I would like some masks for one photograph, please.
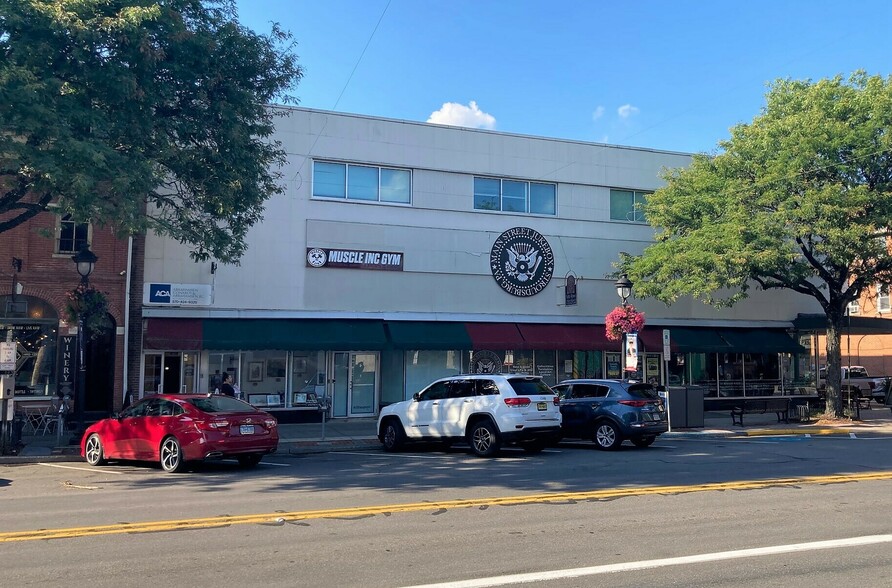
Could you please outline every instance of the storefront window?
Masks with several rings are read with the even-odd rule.
[[[436,379],[460,374],[464,372],[462,365],[462,352],[454,350],[410,350],[406,352],[405,373],[406,388],[405,393],[405,398],[411,398],[414,393],[418,392]]]
[[[287,355],[286,351],[271,350],[241,352],[241,361],[242,369],[239,380],[235,380],[239,385],[242,399],[257,407],[270,408],[285,408]]]
[[[556,360],[556,352],[552,350],[549,351],[544,350],[540,351],[534,351],[534,370],[535,374],[541,376],[544,382],[550,386],[557,384],[557,374],[555,362]]]
[[[0,296],[0,341],[13,343],[15,348],[14,394],[21,397],[48,396],[56,394],[57,375],[58,317],[52,307],[42,300],[34,297],[19,295],[14,298],[10,296]]]
[[[325,394],[326,373],[325,368],[325,351],[301,351],[293,353],[291,383],[292,381],[291,407],[309,407],[316,408],[318,404],[317,400]]]

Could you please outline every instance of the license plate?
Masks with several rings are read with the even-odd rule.
[[[546,411],[547,409],[547,402],[538,402],[537,405],[537,409],[540,411]]]
[[[254,425],[240,425],[240,435],[253,435],[255,431],[255,429]]]

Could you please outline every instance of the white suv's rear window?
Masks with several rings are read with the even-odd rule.
[[[517,395],[521,396],[554,395],[554,393],[545,382],[538,378],[531,379],[521,378],[512,378],[507,380]]]

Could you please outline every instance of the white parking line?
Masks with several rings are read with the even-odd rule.
[[[53,467],[62,469],[66,469],[86,471],[94,473],[108,473],[116,475],[123,475],[123,472],[120,472],[104,468],[102,469],[82,467],[68,466],[57,464],[38,462],[37,465],[49,467]]]
[[[366,453],[341,451],[343,452],[336,452],[344,455],[351,455],[367,457],[380,457],[382,458],[397,457],[424,459],[440,459],[444,456],[437,456],[416,454],[380,453]]]
[[[507,575],[410,587],[411,588],[479,588],[564,579],[646,569],[764,556],[789,553],[842,548],[892,542],[892,534],[887,534],[823,541],[765,547],[650,560],[559,570],[531,573]]]

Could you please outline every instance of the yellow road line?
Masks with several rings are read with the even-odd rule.
[[[733,490],[748,490],[775,487],[843,483],[852,482],[892,480],[892,471],[728,482],[693,485],[618,488],[580,492],[574,492],[413,503],[304,511],[265,513],[188,519],[53,529],[43,529],[0,533],[0,543],[136,533],[143,533],[201,529],[243,524],[273,524],[315,519],[356,517],[392,513],[399,513],[488,506],[508,506],[528,504],[614,499],[623,497]]]

